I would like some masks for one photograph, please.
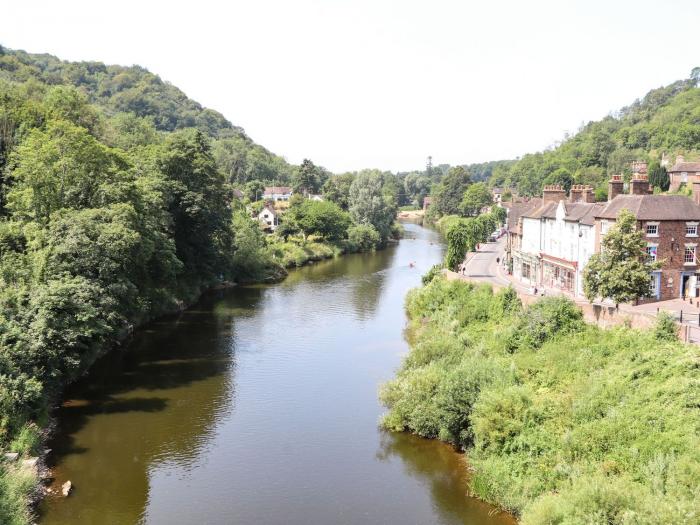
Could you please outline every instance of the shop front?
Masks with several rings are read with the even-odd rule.
[[[577,264],[575,261],[569,261],[541,254],[542,258],[542,284],[546,287],[560,290],[575,295],[576,293],[576,286]]]

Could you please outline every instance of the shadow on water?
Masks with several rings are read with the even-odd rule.
[[[237,290],[207,294],[193,309],[152,322],[137,332],[124,348],[109,353],[95,364],[88,375],[67,388],[63,405],[56,411],[57,429],[48,446],[53,451],[46,460],[52,469],[55,489],[68,479],[79,480],[71,497],[65,500],[51,497],[45,499],[39,510],[43,523],[137,523],[144,511],[148,494],[148,471],[156,463],[167,458],[180,458],[183,462],[192,461],[206,445],[209,434],[220,414],[230,411],[235,398],[233,384],[236,362],[232,336],[235,332],[236,317],[255,310],[265,290],[250,288],[242,288]]]
[[[465,456],[456,452],[450,445],[432,440],[428,440],[406,433],[396,433],[382,432],[377,459],[386,462],[396,458],[400,459],[408,475],[419,480],[429,489],[433,504],[439,515],[439,523],[447,525],[458,524],[475,524],[483,523],[483,516],[489,515],[489,525],[515,525],[516,521],[512,516],[496,510],[485,502],[468,496],[468,468]]]

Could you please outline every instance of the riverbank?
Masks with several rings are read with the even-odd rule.
[[[518,515],[524,524],[579,523],[694,523],[700,516],[700,503],[695,492],[700,480],[700,414],[696,390],[700,379],[698,348],[673,341],[673,335],[662,330],[638,331],[622,327],[605,330],[586,324],[576,306],[563,298],[547,298],[524,308],[514,293],[507,289],[494,293],[490,286],[448,281],[438,276],[427,287],[410,292],[407,301],[411,350],[396,377],[382,388],[381,399],[390,409],[381,422],[386,429],[403,430],[452,443],[467,451],[473,471],[469,492]]]

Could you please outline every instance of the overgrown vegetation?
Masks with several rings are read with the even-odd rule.
[[[395,379],[383,386],[380,397],[389,409],[382,422],[383,427],[447,441],[467,451],[473,471],[470,492],[519,515],[525,525],[563,524],[696,523],[700,520],[700,497],[697,490],[700,479],[700,350],[668,337],[669,328],[664,321],[656,331],[641,332],[623,328],[603,330],[583,322],[576,306],[564,298],[546,298],[525,309],[512,288],[494,293],[489,285],[475,285],[436,277],[424,288],[410,292],[407,301],[411,350]]]

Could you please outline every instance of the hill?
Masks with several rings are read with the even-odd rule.
[[[573,136],[567,137],[553,149],[525,155],[510,166],[494,172],[490,179],[491,185],[511,187],[524,195],[539,194],[544,184],[561,184],[568,188],[573,184],[589,184],[595,187],[598,198],[605,198],[608,175],[621,173],[629,175],[630,163],[634,160],[645,160],[653,164],[662,161],[662,155],[672,159],[677,154],[684,154],[687,158],[700,157],[700,89],[697,84],[700,77],[700,68],[695,68],[688,79],[679,80],[667,86],[649,91],[643,98],[601,120],[587,123]]]

